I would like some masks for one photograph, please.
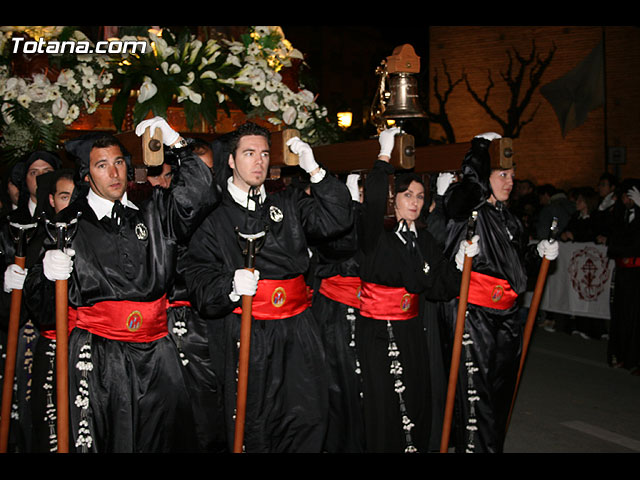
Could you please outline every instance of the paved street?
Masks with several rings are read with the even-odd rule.
[[[550,333],[537,326],[534,331],[517,401],[514,410],[505,447],[505,453],[640,453],[640,377],[630,375],[629,371],[609,367],[606,362],[606,340],[585,339],[559,332]]]

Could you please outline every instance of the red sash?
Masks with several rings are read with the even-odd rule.
[[[640,267],[640,257],[629,257],[625,258],[616,258],[615,263],[617,267],[624,268],[631,268]]]
[[[513,306],[518,296],[506,280],[494,277],[484,274],[472,271],[470,281],[468,297],[468,303],[489,308],[505,310]]]
[[[360,298],[361,302],[360,313],[366,317],[383,320],[407,320],[416,317],[419,311],[419,296],[416,294],[410,294],[404,288],[390,287],[366,282],[362,282]]]
[[[68,307],[68,329],[69,335],[73,329],[76,325],[77,314],[77,310],[72,307]],[[41,336],[51,340],[56,340],[56,328],[48,330],[41,330],[40,332]]]
[[[190,301],[186,300],[177,300],[173,301],[167,301],[167,308],[180,307],[190,307],[191,305]]]
[[[76,326],[95,334],[113,340],[131,342],[150,342],[166,336],[168,332],[166,311],[168,299],[164,296],[157,300],[149,302],[140,302],[123,300],[119,301],[103,301],[88,307],[79,307]]]
[[[360,301],[361,281],[359,277],[346,277],[337,275],[332,277],[322,279],[321,284],[319,288],[319,292],[328,298],[340,303],[360,309]]]
[[[289,318],[302,312],[310,306],[310,302],[306,283],[303,276],[301,275],[295,278],[281,280],[263,279],[259,280],[257,290],[252,302],[252,316],[258,320],[268,320]],[[233,312],[240,315],[242,311],[241,307],[237,307]]]

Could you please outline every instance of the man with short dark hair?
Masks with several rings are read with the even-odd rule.
[[[137,206],[128,200],[126,189],[132,169],[130,156],[113,136],[93,132],[67,142],[66,149],[77,160],[84,191],[62,214],[58,220],[72,226],[75,232],[67,249],[50,249],[45,253],[39,275],[28,274],[25,290],[30,286],[33,295],[41,295],[43,306],[52,304],[54,281],[68,279],[68,302],[77,312],[75,326],[69,338],[70,428],[76,452],[161,452],[194,451],[196,447],[192,411],[175,344],[168,337],[166,311],[168,291],[173,281],[177,254],[175,245],[189,236],[216,202],[211,172],[201,160],[187,151],[181,155],[185,142],[161,117],[142,121],[135,130],[140,137],[146,129],[162,131],[163,142],[180,156],[180,179],[169,189],[155,189],[149,199]]]
[[[290,149],[299,156],[300,167],[311,175],[311,196],[294,187],[268,194],[264,186],[270,162],[270,134],[266,129],[248,122],[234,132],[225,151],[229,152],[226,173],[216,165],[216,175],[227,179],[221,202],[195,233],[189,245],[185,275],[193,304],[209,322],[210,342],[216,373],[224,381],[225,415],[229,446],[233,444],[234,437],[238,351],[240,332],[241,296],[253,296],[250,360],[244,441],[245,452],[320,452],[324,441],[328,409],[328,389],[323,349],[317,325],[310,308],[304,276],[309,267],[308,239],[343,234],[352,224],[350,195],[345,185],[318,165],[309,146],[296,136],[287,142]],[[263,235],[264,242],[257,252],[254,272],[245,269],[244,242],[241,235]]]

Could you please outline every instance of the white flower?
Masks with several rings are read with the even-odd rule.
[[[265,87],[267,91],[272,93],[276,91],[277,91],[277,82],[276,82],[272,79],[271,79],[266,82]]]
[[[265,82],[262,78],[256,77],[258,78],[254,78],[252,82],[252,86],[253,90],[259,92],[265,89]]]
[[[179,88],[180,92],[177,98],[178,103],[180,103],[186,99],[187,99],[196,104],[200,104],[202,100],[202,96],[198,93],[183,85]]]
[[[180,66],[179,65],[174,63],[170,66],[169,71],[170,74],[178,74],[182,71]]]
[[[313,102],[315,97],[313,93],[308,90],[304,89],[299,92],[298,92],[297,96],[302,103],[311,103]]]
[[[294,121],[296,117],[297,113],[296,109],[293,106],[289,106],[285,108],[282,116],[283,120],[287,125],[291,125]]]
[[[59,118],[64,119],[67,115],[69,109],[69,105],[67,101],[63,98],[58,98],[52,105],[52,111],[53,115]]]
[[[258,94],[254,93],[249,96],[249,100],[252,106],[257,107],[259,107],[261,103],[261,100]]]
[[[260,46],[255,43],[251,43],[247,48],[247,53],[250,55],[258,55],[260,52]]]
[[[216,73],[212,70],[208,70],[201,74],[200,78],[203,79],[217,79],[217,77]]]
[[[67,86],[70,81],[74,78],[75,72],[71,69],[62,69],[60,72],[56,81],[59,85],[66,86]]]
[[[214,40],[210,38],[205,45],[204,50],[204,55],[206,56],[210,56],[215,52],[221,48],[219,44]]]
[[[188,72],[187,77],[187,79],[184,85],[188,86],[192,84],[195,79],[195,73],[193,72]]]
[[[221,92],[217,92],[217,95],[218,103],[223,103],[226,99],[225,95]]]
[[[263,102],[267,110],[274,112],[280,109],[278,98],[276,94],[271,94],[269,95],[268,95],[263,98]]]
[[[236,65],[237,66],[241,68],[242,68],[242,65],[239,59],[236,55],[228,55],[226,60],[226,64]]]
[[[196,39],[197,40],[192,41],[191,44],[192,49],[188,62],[189,64],[193,64],[202,46],[202,42],[201,41]]]
[[[145,75],[142,85],[141,85],[139,94],[137,99],[138,103],[142,103],[152,98],[157,92],[157,87],[153,83],[151,78]]]
[[[271,31],[271,27],[269,26],[255,26],[255,29],[254,29],[257,34],[261,36],[265,36],[269,34]]]
[[[25,94],[20,94],[17,98],[17,102],[23,107],[28,109],[31,102],[31,98],[29,95]]]

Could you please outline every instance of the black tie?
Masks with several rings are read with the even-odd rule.
[[[119,200],[116,200],[113,206],[111,216],[111,220],[113,228],[117,230],[121,224],[122,218],[123,218],[124,208],[125,208]]]

